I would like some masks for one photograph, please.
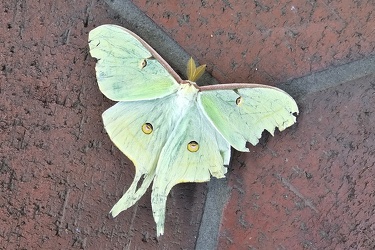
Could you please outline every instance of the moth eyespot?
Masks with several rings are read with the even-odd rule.
[[[242,97],[238,97],[236,100],[236,105],[239,106],[242,104],[243,100],[243,98]]]
[[[187,146],[188,151],[193,152],[197,152],[199,149],[199,145],[196,141],[192,141],[188,143]]]
[[[141,65],[141,69],[142,69],[147,66],[147,62],[146,59],[142,59],[144,60],[142,61],[140,67]]]
[[[153,128],[152,124],[148,123],[146,123],[142,125],[142,131],[146,134],[151,134],[153,132]]]

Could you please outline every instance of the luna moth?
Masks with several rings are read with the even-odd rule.
[[[256,146],[263,131],[266,130],[273,135],[276,127],[281,131],[295,123],[298,112],[297,104],[289,94],[277,88],[258,84],[222,84],[207,86],[198,86],[195,82],[205,70],[205,65],[197,67],[192,59],[188,62],[187,70],[188,80],[183,80],[154,49],[138,36],[125,28],[114,25],[102,25],[89,32],[90,53],[96,60],[96,76],[100,91],[108,98],[118,102],[103,113],[102,117],[105,128],[111,140],[135,165],[135,177],[130,187],[110,211],[113,217],[136,203],[152,183],[151,203],[158,236],[164,234],[164,226],[167,196],[174,185],[184,182],[208,182],[211,176],[218,178],[225,177],[231,154],[231,146],[239,151],[250,151],[246,146],[247,141]]]

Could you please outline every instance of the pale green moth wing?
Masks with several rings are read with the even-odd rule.
[[[89,32],[89,45],[91,56],[98,59],[96,66],[96,74],[99,87],[102,93],[108,98],[115,101],[122,101],[145,100],[163,97],[175,92],[179,86],[180,78],[160,56],[145,42],[135,34],[128,30],[119,26],[113,25],[102,25]]]
[[[264,130],[266,130],[273,135],[276,127],[281,131],[295,123],[297,118],[293,115],[299,111],[295,100],[285,92],[277,88],[256,84],[245,84],[246,88],[240,88],[232,90],[228,89],[222,90],[209,90],[200,92],[198,99],[201,106],[208,118],[225,139],[236,149],[240,151],[248,151],[246,144],[247,141],[253,145],[257,144]]]
[[[157,225],[157,236],[163,234],[167,196],[173,186],[182,182],[201,182],[208,181],[211,175],[218,178],[223,178],[230,159],[230,145],[241,151],[248,151],[245,146],[247,141],[255,145],[265,128],[272,134],[277,126],[281,130],[295,123],[296,119],[292,113],[298,113],[298,108],[294,100],[286,93],[276,88],[253,84],[228,84],[199,87],[193,82],[203,74],[205,65],[197,67],[191,58],[188,68],[189,81],[183,81],[160,56],[151,47],[135,34],[128,30],[114,25],[102,25],[91,31],[89,35],[90,54],[98,60],[96,66],[97,78],[100,89],[108,98],[119,102],[103,113],[104,126],[111,139],[120,150],[133,161],[136,168],[134,180],[129,188],[119,201],[115,204],[110,213],[114,216],[133,205],[142,196],[153,180],[151,199],[154,218]]]
[[[133,205],[146,191],[154,177],[157,164],[162,149],[167,140],[172,129],[174,113],[173,107],[174,105],[175,95],[171,95],[166,97],[158,99],[141,101],[119,102],[107,110],[103,114],[103,121],[106,130],[111,139],[115,144],[128,158],[132,160],[136,168],[136,172],[133,182],[127,191],[112,209],[110,213],[115,217],[122,211]]]
[[[210,123],[197,105],[193,105],[186,113],[176,124],[176,129],[170,134],[160,155],[152,188],[151,199],[153,214],[157,227],[157,236],[163,234],[164,230],[165,213],[167,196],[173,186],[179,183],[186,182],[204,182],[209,181],[211,175],[217,178],[223,178],[227,170],[223,165],[228,165],[230,157],[230,145],[216,130]]]

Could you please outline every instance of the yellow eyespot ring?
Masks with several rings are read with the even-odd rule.
[[[142,69],[147,66],[147,63],[146,59],[143,59],[140,66],[141,66],[141,70]]]
[[[152,124],[148,123],[146,123],[142,125],[142,129],[143,133],[147,134],[151,134],[153,132],[153,128]]]
[[[236,101],[236,105],[239,106],[242,104],[243,100],[243,99],[241,96],[237,98]]]
[[[199,144],[195,141],[190,141],[187,145],[187,147],[188,151],[193,152],[197,152],[199,149]]]

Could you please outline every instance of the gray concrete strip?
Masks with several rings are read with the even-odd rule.
[[[184,50],[147,16],[142,12],[130,1],[112,0],[105,0],[105,2],[123,18],[127,24],[126,27],[138,34],[148,43],[181,75],[185,76],[186,63],[190,56]],[[310,93],[322,90],[356,79],[375,73],[375,55],[361,60],[357,61],[315,73],[277,85],[279,87],[298,99]],[[222,180],[212,179],[208,186],[209,190],[207,196],[199,233],[196,244],[196,249],[217,249],[217,242],[223,209],[228,199],[230,191],[226,180]],[[207,84],[214,84],[218,82],[215,79],[206,73],[200,82]]]
[[[325,71],[316,72],[306,76],[294,79],[282,84],[277,86],[285,90],[294,97],[299,98],[305,96],[306,94],[315,92],[330,88],[352,80],[354,80],[375,73],[375,56],[369,56],[367,58],[324,70]]]
[[[220,225],[224,207],[228,200],[230,192],[227,182],[228,179],[220,179],[212,178],[208,185],[208,190],[204,209],[198,235],[195,249],[202,250],[217,249]]]

